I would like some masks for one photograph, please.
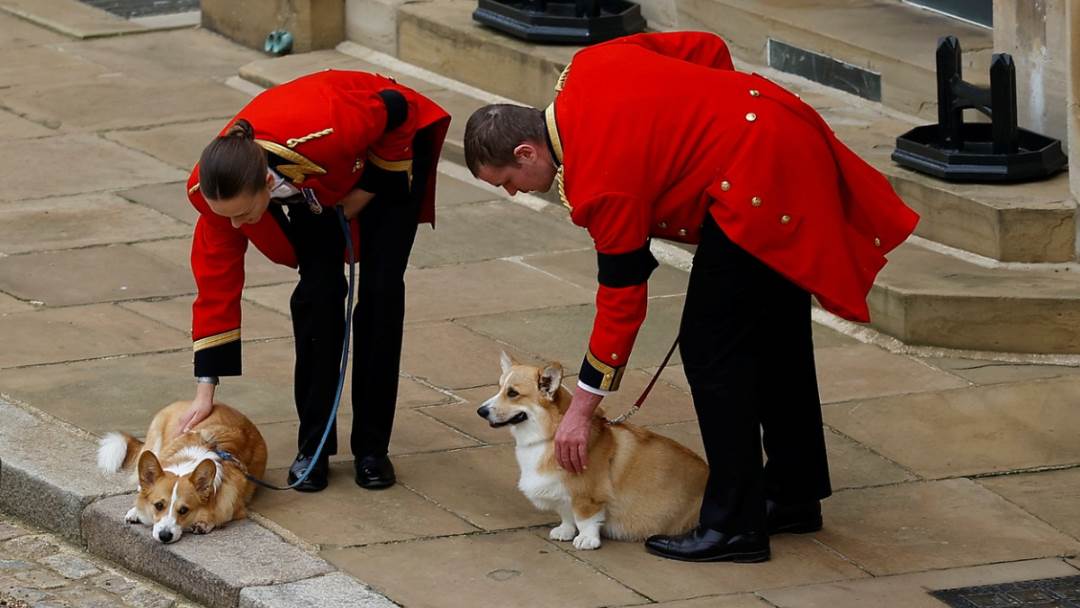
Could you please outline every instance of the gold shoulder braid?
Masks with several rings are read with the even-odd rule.
[[[298,145],[317,138],[332,134],[335,130],[332,128],[328,128],[323,130],[311,133],[299,138],[291,138],[286,141],[287,148],[294,148]]]
[[[277,171],[291,180],[294,185],[301,185],[308,175],[322,175],[328,173],[324,169],[299,153],[278,143],[266,140],[256,139],[255,143],[270,152],[294,164],[281,164],[276,167]]]
[[[560,199],[563,205],[572,212],[573,208],[565,195],[563,158],[564,154],[561,138],[558,128],[555,111],[555,106],[554,102],[545,109],[545,123],[551,145],[555,155],[555,159],[559,165],[555,177],[557,182]]]
[[[561,72],[556,84],[554,88],[555,92],[557,93],[562,91],[569,73],[571,64],[569,62]]]

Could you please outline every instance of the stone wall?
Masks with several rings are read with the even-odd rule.
[[[294,53],[334,47],[344,39],[344,0],[201,0],[202,25],[248,47],[262,50],[267,34],[276,29],[285,29],[292,33],[294,39],[293,48]]]

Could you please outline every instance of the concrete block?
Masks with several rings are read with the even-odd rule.
[[[396,55],[398,44],[397,36],[398,20],[398,8],[409,0],[345,0],[345,35],[346,39],[391,55]]]
[[[240,596],[240,608],[394,608],[396,604],[348,575],[337,573],[308,579],[299,582],[260,587],[250,587],[243,590]]]
[[[59,422],[43,420],[24,409],[0,400],[0,455],[0,510],[76,542],[84,541],[80,529],[80,515],[86,506],[98,498],[123,492],[123,484],[118,476],[107,476],[96,469],[96,441],[90,436],[70,430]]]
[[[83,512],[82,523],[90,551],[179,591],[211,608],[232,608],[238,605],[241,590],[246,587],[292,582],[332,572],[334,568],[326,562],[310,555],[254,522],[248,521],[234,522],[205,536],[186,534],[176,543],[164,545],[152,539],[146,526],[126,524],[123,516],[131,506],[131,496],[117,496],[93,503]]]
[[[331,48],[344,39],[344,3],[340,0],[201,0],[202,26],[225,36],[245,46],[261,50],[268,34],[275,29],[284,29],[292,33],[294,39],[292,53],[303,53],[313,50]]]

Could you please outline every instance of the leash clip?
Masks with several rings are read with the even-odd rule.
[[[304,198],[308,205],[310,211],[316,215],[320,215],[323,211],[323,207],[315,195],[313,190],[309,188],[301,188],[301,193],[303,194]]]

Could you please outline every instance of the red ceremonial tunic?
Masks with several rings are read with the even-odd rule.
[[[333,207],[354,188],[368,162],[385,171],[407,171],[411,181],[425,183],[419,222],[434,224],[436,164],[451,117],[432,101],[384,76],[360,72],[328,70],[293,80],[260,93],[222,129],[222,134],[241,117],[252,124],[256,142],[278,160],[275,170],[298,189],[309,190],[323,207]],[[249,241],[272,261],[296,268],[296,254],[277,220],[268,211],[258,222],[234,228],[229,219],[212,213],[199,189],[199,169],[196,164],[188,181],[188,197],[200,214],[194,232],[190,262],[199,292],[193,306],[192,336],[194,343],[195,375],[235,375],[241,372],[240,332],[241,322],[241,294],[244,282],[244,257]],[[378,92],[388,90],[399,92],[408,104],[404,123],[385,133],[388,109]],[[413,175],[413,156],[426,159],[421,174]],[[353,243],[360,237],[353,223]]]
[[[646,312],[648,271],[656,264],[647,249],[650,236],[696,244],[707,212],[731,240],[799,286],[814,294],[825,309],[859,323],[869,321],[866,297],[885,260],[884,254],[902,243],[914,229],[918,216],[901,201],[883,176],[842,144],[816,111],[793,94],[758,75],[734,71],[726,44],[716,35],[701,33],[638,34],[578,51],[561,79],[553,104],[547,110],[548,133],[561,166],[561,193],[575,223],[589,230],[600,258],[600,284],[596,298],[597,312],[580,380],[594,389],[615,390]]]

